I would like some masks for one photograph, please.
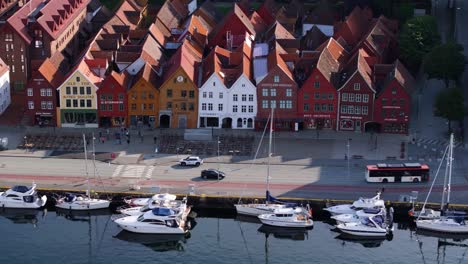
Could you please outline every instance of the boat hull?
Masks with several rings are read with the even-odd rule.
[[[170,227],[166,225],[153,225],[146,223],[142,223],[137,221],[138,216],[130,216],[121,218],[115,220],[115,223],[120,227],[125,230],[133,233],[148,234],[183,234],[187,232],[181,227]]]
[[[110,201],[106,200],[96,199],[85,199],[85,200],[69,202],[62,201],[58,201],[56,205],[57,208],[72,210],[93,210],[109,208],[110,204]]]
[[[254,216],[258,216],[262,214],[266,214],[273,213],[275,209],[286,208],[286,206],[281,204],[236,204],[235,206],[237,213],[237,214],[241,215]]]
[[[47,201],[47,197],[45,195],[41,197],[36,199],[37,200],[31,203],[24,202],[23,200],[18,200],[12,201],[4,199],[0,199],[0,207],[7,208],[26,209],[38,209],[44,206],[46,206],[45,205]],[[2,194],[1,192],[0,195]]]
[[[438,219],[436,220],[418,220],[416,221],[416,225],[418,229],[426,230],[434,232],[446,233],[457,234],[468,234],[468,225],[465,224],[461,224],[457,223],[451,219],[444,220],[440,220]]]
[[[324,210],[329,212],[332,216],[343,214],[354,214],[356,211],[353,209],[351,204],[342,204],[344,205],[339,205],[326,208]]]
[[[284,221],[265,219],[259,218],[262,223],[263,224],[276,227],[296,228],[308,228],[313,227],[313,220],[308,220],[297,222]]]

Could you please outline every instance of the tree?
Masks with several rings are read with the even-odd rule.
[[[432,48],[440,43],[440,37],[438,33],[436,19],[431,16],[420,16],[409,19],[404,25],[399,39],[400,55],[400,59],[413,70],[417,70],[419,67],[425,55],[432,50]]]
[[[463,74],[465,67],[465,57],[463,53],[463,47],[455,42],[451,42],[434,47],[432,51],[428,53],[424,59],[423,64],[424,71],[428,76],[429,79],[436,79],[443,80],[447,88],[449,85],[449,80],[456,80]]]
[[[464,105],[464,101],[463,90],[457,87],[453,87],[455,88],[445,89],[440,92],[436,98],[435,107],[435,115],[444,118],[448,120],[448,126],[449,132],[452,132],[451,123],[453,121],[462,121],[464,117],[468,114],[468,109],[466,109]]]

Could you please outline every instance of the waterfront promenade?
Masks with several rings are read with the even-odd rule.
[[[364,181],[364,165],[380,162],[402,162],[415,161],[429,163],[434,174],[439,162],[441,145],[419,144],[407,144],[413,140],[407,136],[389,135],[377,135],[328,131],[301,131],[299,132],[275,132],[273,142],[273,154],[271,158],[271,190],[274,195],[287,197],[329,199],[355,199],[361,196],[369,196],[379,189],[385,187],[385,199],[397,200],[413,191],[419,191],[419,201],[423,201],[431,183],[369,184]],[[256,158],[254,158],[262,133],[250,131],[234,131],[214,130],[215,145],[218,135],[249,135],[254,136],[252,156],[238,156],[235,151],[220,150],[231,155],[220,155],[202,156],[205,160],[205,164],[199,167],[179,167],[176,161],[188,154],[183,153],[173,154],[154,152],[161,142],[154,143],[154,138],[168,131],[154,130],[142,130],[143,139],[139,138],[137,130],[130,130],[131,142],[119,144],[114,140],[109,140],[104,143],[96,141],[95,145],[97,161],[93,167],[91,154],[88,163],[90,177],[95,191],[125,192],[136,191],[148,193],[162,191],[240,197],[251,196],[264,197],[267,164],[267,137],[264,138]],[[44,150],[14,149],[27,134],[46,133],[58,135],[70,132],[64,129],[40,128],[19,129],[2,127],[0,137],[9,137],[9,150],[0,152],[0,186],[7,186],[21,183],[28,184],[34,181],[42,188],[73,190],[85,190],[85,173],[83,157],[80,153],[56,153]],[[457,148],[452,189],[453,203],[468,203],[468,189],[467,172],[465,168],[466,152],[461,148]],[[219,168],[228,175],[223,181],[205,181],[200,179],[200,171],[207,168]],[[430,200],[434,202],[440,201],[441,187],[443,179],[441,175],[436,184],[436,188]],[[105,130],[85,130],[84,133],[106,134]],[[401,144],[405,144],[402,160]],[[349,141],[349,160],[344,159],[348,154]],[[173,133],[182,133],[174,129]],[[92,148],[90,143],[88,151]]]

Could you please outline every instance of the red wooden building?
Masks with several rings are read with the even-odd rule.
[[[266,67],[266,75],[261,80],[257,78],[257,102],[258,110],[255,125],[255,129],[264,129],[271,112],[271,108],[275,108],[274,119],[274,126],[276,130],[294,130],[299,121],[297,117],[297,91],[298,87],[293,75],[292,70],[288,64],[292,66],[294,62],[290,61],[293,54],[289,54],[277,43],[275,48],[270,50],[268,56],[265,61],[267,65],[261,65],[254,62],[255,67],[253,74],[258,76],[255,71],[264,70],[263,67]]]
[[[123,73],[118,73],[113,71],[105,77],[100,86],[97,92],[98,98],[98,105],[99,127],[118,127],[125,126],[127,114],[127,87],[129,76],[124,70]]]
[[[338,73],[344,63],[348,58],[349,55],[343,47],[336,41],[332,37],[317,49],[317,53],[318,58],[312,58],[304,63],[305,68],[295,74],[300,80],[302,75],[306,78],[298,92],[298,118],[302,119],[303,129],[335,129],[338,105],[338,94],[335,86],[338,79]]]
[[[397,60],[394,64],[386,65],[375,65],[375,74],[377,81],[378,92],[374,107],[374,121],[379,124],[379,132],[388,133],[408,134],[408,130],[411,108],[411,95],[414,89],[414,79],[401,62]]]
[[[360,132],[367,131],[376,130],[373,120],[373,107],[376,90],[372,81],[372,72],[366,60],[371,59],[365,51],[360,49],[353,55],[341,73],[340,80],[338,103],[339,110],[338,115],[337,130],[352,131]]]
[[[32,78],[28,81],[26,91],[26,115],[29,116],[30,123],[33,125],[48,126],[56,126],[56,122],[57,118],[56,113],[56,109],[58,101],[57,87],[61,84],[64,79],[64,72],[67,68],[66,61],[61,53],[57,52],[54,56],[45,60],[36,71],[33,71]]]

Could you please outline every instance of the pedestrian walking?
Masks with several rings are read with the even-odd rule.
[[[130,139],[131,138],[127,137],[127,142],[128,146],[130,143]]]
[[[154,135],[153,139],[155,146],[157,143],[157,137],[155,136]]]

